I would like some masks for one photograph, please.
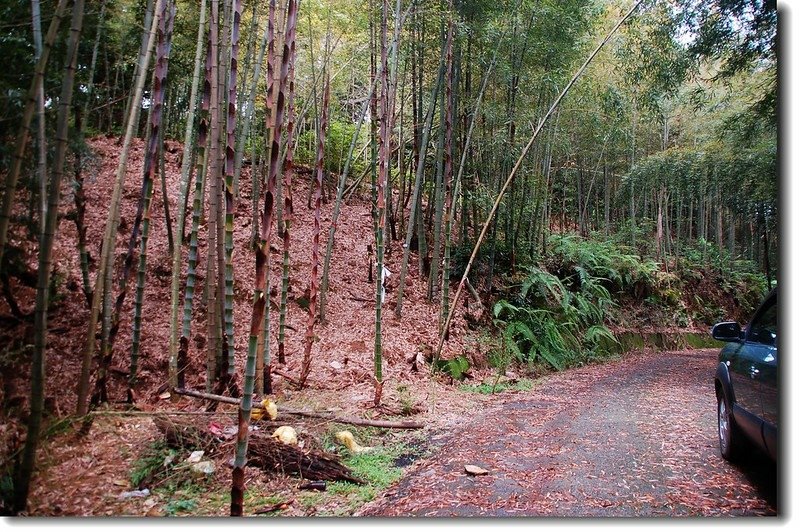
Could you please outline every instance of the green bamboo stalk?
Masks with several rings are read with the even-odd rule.
[[[125,135],[116,173],[114,186],[104,233],[101,256],[93,292],[92,309],[87,329],[87,335],[82,360],[81,372],[78,388],[77,411],[78,415],[85,415],[88,407],[87,401],[91,363],[95,349],[95,341],[96,329],[101,306],[108,308],[108,304],[103,304],[106,294],[110,293],[111,284],[108,280],[118,222],[120,202],[126,174],[127,160],[135,132],[139,106],[131,105],[128,115]],[[164,0],[158,0],[157,9],[148,34],[146,52],[142,58],[142,66],[139,70],[140,74],[136,79],[133,101],[141,101],[146,77],[146,70],[154,49],[158,19]],[[108,317],[108,311],[103,314]]]
[[[2,268],[4,254],[7,241],[8,228],[18,180],[25,155],[28,140],[31,135],[30,126],[36,106],[38,89],[42,84],[51,49],[56,38],[61,23],[66,14],[67,0],[59,0],[45,38],[42,51],[36,64],[32,81],[26,97],[26,101],[12,159],[12,165],[3,182],[2,207],[0,211],[0,268]]]
[[[206,54],[204,84],[201,107],[200,123],[198,129],[196,164],[196,179],[192,213],[192,224],[187,261],[187,273],[183,309],[182,328],[177,358],[171,360],[170,373],[171,387],[180,386],[183,376],[183,363],[188,360],[189,341],[191,334],[191,321],[196,288],[196,269],[198,258],[198,234],[203,212],[206,176],[210,151],[208,134],[209,124],[208,125],[211,93],[211,48],[207,47]],[[213,366],[207,366],[207,373],[206,386],[210,392],[210,384],[213,380]]]
[[[269,333],[269,249],[264,253],[265,269],[265,277],[262,288],[266,295],[267,300],[261,326],[261,332],[258,336],[256,346],[256,372],[254,393],[259,396],[272,393],[271,380]],[[271,0],[268,8],[266,32],[267,52],[266,56],[267,78],[268,85],[266,94],[265,123],[263,136],[265,143],[265,152],[271,148],[271,141],[269,137],[272,126],[272,108],[274,104],[273,89],[275,54],[274,44],[275,20],[275,1]],[[269,156],[258,156],[258,168],[252,172],[252,196],[253,212],[251,241],[257,256],[262,243],[262,232],[264,228],[264,214],[259,212],[259,204],[262,195],[261,188],[267,189],[266,178]],[[256,146],[254,142],[253,147],[253,159],[256,160]]]
[[[89,105],[92,99],[94,88],[94,76],[101,38],[103,25],[105,18],[106,0],[102,0],[101,3],[97,26],[97,30],[90,63],[89,71],[87,77],[87,84],[83,114],[88,124],[89,120]]]
[[[129,384],[132,388],[136,382],[141,333],[142,309],[146,277],[147,246],[149,239],[151,201],[156,172],[159,166],[159,152],[163,152],[163,130],[162,125],[164,104],[166,95],[165,91],[172,34],[176,8],[174,3],[166,2],[159,18],[157,56],[153,80],[153,103],[151,117],[149,146],[149,167],[145,166],[144,173],[142,233],[139,256],[133,320],[133,332],[129,378]],[[164,195],[163,201],[168,203],[168,198]]]
[[[234,309],[233,266],[232,258],[233,250],[233,227],[235,211],[234,186],[234,170],[236,127],[237,111],[236,107],[240,24],[242,9],[241,0],[232,0],[232,5],[231,50],[229,77],[226,132],[225,169],[225,298],[224,304],[225,330],[227,349],[227,371],[229,378],[235,374],[235,351],[233,313]]]
[[[259,49],[259,53],[257,57],[247,99],[244,106],[243,123],[240,129],[237,145],[234,164],[234,195],[238,197],[238,184],[241,173],[243,161],[247,140],[250,134],[257,88],[261,75],[262,66],[266,53],[269,36],[269,27],[265,27]],[[257,203],[258,193],[255,188],[253,191],[254,202]],[[254,232],[254,242],[257,232]]]
[[[390,84],[389,86],[387,44],[387,23],[389,7],[388,0],[383,0],[382,8],[380,38],[380,60],[382,71],[380,78],[381,88],[379,106],[380,131],[379,135],[378,174],[376,182],[376,202],[377,218],[375,226],[376,248],[376,296],[374,358],[374,372],[375,386],[374,403],[377,407],[381,402],[383,382],[382,367],[382,308],[384,296],[383,276],[384,258],[384,235],[386,208],[384,191],[387,183],[388,167],[391,157],[390,137],[392,126]]]
[[[89,306],[91,305],[92,295],[89,274],[88,252],[86,246],[86,228],[85,224],[86,200],[86,196],[84,188],[83,165],[82,155],[80,147],[76,147],[74,151],[75,165],[74,194],[74,200],[76,211],[75,222],[78,239],[77,245],[79,254],[83,288],[83,292]],[[75,130],[77,135],[82,136],[82,118],[80,108],[75,107]]]
[[[28,418],[26,439],[21,464],[16,472],[13,510],[17,513],[26,510],[31,478],[34,470],[44,408],[46,367],[47,311],[48,307],[53,245],[56,237],[61,183],[63,176],[68,144],[69,122],[69,113],[72,102],[74,81],[77,64],[78,47],[83,24],[84,4],[83,0],[75,0],[67,48],[66,65],[59,102],[54,161],[50,186],[48,193],[48,205],[46,222],[40,236],[34,330],[34,349],[31,364],[31,381],[30,414]]]
[[[271,307],[269,303],[271,257],[268,243],[274,222],[274,213],[276,198],[276,187],[277,173],[272,174],[272,151],[276,128],[280,131],[278,124],[277,105],[280,80],[276,74],[278,57],[276,32],[275,23],[277,8],[275,0],[270,0],[268,18],[267,84],[265,119],[265,158],[266,162],[265,201],[261,224],[262,237],[256,252],[260,249],[264,256],[265,266],[264,291],[266,302],[262,324],[262,333],[257,344],[258,356],[262,360],[263,372],[259,381],[263,382],[263,392],[271,393],[271,382],[270,317]],[[281,123],[283,118],[281,114]]]
[[[336,200],[334,206],[327,242],[322,275],[320,294],[320,309],[319,313],[321,322],[325,322],[325,313],[327,302],[327,295],[329,284],[329,280],[330,266],[337,223],[341,210],[346,181],[353,158],[354,150],[356,144],[365,118],[370,105],[369,104],[376,86],[376,80],[372,79],[371,85],[369,93],[365,99],[355,131],[351,140],[343,170],[339,177]]]
[[[444,205],[443,174],[444,168],[445,123],[448,103],[444,94],[442,94],[439,128],[437,134],[436,159],[436,170],[434,184],[434,200],[432,208],[434,212],[432,256],[430,266],[430,273],[428,277],[427,296],[427,301],[433,301],[438,289],[438,280],[441,255],[441,234]],[[448,66],[448,77],[451,73],[449,62],[445,61]],[[443,54],[446,54],[446,44],[443,43]]]
[[[248,346],[248,354],[246,363],[243,394],[238,414],[237,442],[232,475],[231,494],[231,516],[241,516],[243,512],[245,487],[244,472],[247,456],[250,417],[251,413],[258,340],[260,329],[263,323],[264,308],[268,303],[268,294],[264,293],[265,285],[261,284],[265,277],[269,248],[268,239],[272,224],[270,216],[263,225],[261,243],[256,252],[256,286]],[[276,103],[276,124],[282,121],[285,96],[281,90],[289,74],[288,61],[293,61],[288,48],[284,44],[284,54],[281,65],[281,80]],[[287,40],[292,42],[291,50],[294,51],[293,38],[297,15],[297,0],[289,0],[287,19]],[[265,204],[265,219],[272,206],[273,196],[272,191],[268,189]],[[277,170],[278,149],[273,145],[270,170]]]
[[[37,149],[38,153],[37,176],[39,183],[39,196],[40,206],[39,211],[40,231],[44,230],[47,206],[47,153],[44,86],[40,84],[36,93],[37,137]],[[39,0],[31,0],[32,22],[35,56],[36,62],[40,58],[42,51],[41,17]]]
[[[445,89],[445,106],[443,107],[444,121],[443,168],[443,189],[444,245],[444,261],[442,269],[442,313],[449,304],[449,278],[451,218],[451,203],[453,203],[452,184],[453,179],[452,156],[454,107],[456,97],[453,90],[454,72],[453,50],[454,28],[452,9],[452,2],[449,3],[451,11],[448,27],[446,46],[446,59],[447,69]],[[444,319],[439,319],[441,324]],[[435,278],[431,274],[431,279]]]
[[[436,351],[436,357],[440,356],[447,332],[466,280],[479,249],[505,192],[511,184],[525,157],[549,118],[555,111],[562,100],[601,49],[624,23],[637,9],[644,0],[637,0],[630,9],[618,22],[587,58],[557,97],[534,130],[530,139],[523,149],[521,153],[499,192],[486,219],[466,266],[453,300],[451,308],[443,325]]]
[[[222,350],[220,333],[223,326],[223,314],[220,310],[218,298],[224,298],[224,294],[218,294],[217,290],[224,287],[224,258],[221,272],[217,270],[218,254],[220,199],[220,157],[219,153],[221,136],[220,127],[220,82],[219,63],[220,23],[219,0],[212,0],[209,30],[210,68],[210,124],[209,167],[207,176],[209,199],[209,210],[207,220],[208,240],[207,251],[206,296],[208,312],[207,326],[208,332],[207,361],[207,374],[214,378],[206,381],[206,388],[211,387],[221,376],[218,371],[221,365],[218,359]],[[221,284],[218,276],[222,276]]]
[[[286,321],[288,309],[288,298],[290,259],[290,224],[293,219],[292,181],[293,173],[294,96],[294,53],[295,49],[297,6],[294,6],[294,14],[295,20],[291,20],[287,11],[287,22],[283,48],[283,63],[288,62],[286,76],[289,80],[286,153],[284,164],[282,186],[282,191],[279,191],[279,204],[281,194],[283,201],[283,209],[280,218],[283,222],[283,231],[282,235],[283,243],[282,283],[279,321],[278,344],[278,362],[285,365],[285,339]],[[281,84],[286,83],[282,64],[281,79]],[[273,150],[277,147],[273,146]]]
[[[188,322],[185,314],[183,323],[184,329],[179,341],[178,334],[178,319],[179,291],[186,211],[183,207],[187,201],[190,178],[193,147],[193,133],[199,85],[200,73],[202,66],[203,38],[205,29],[207,0],[201,0],[194,64],[188,111],[185,128],[180,191],[177,225],[178,231],[178,242],[173,251],[172,257],[170,331],[169,356],[169,381],[172,388],[179,386],[178,377],[178,362],[179,354],[182,350],[184,361],[188,356],[188,344],[191,328],[191,317],[197,255],[197,231],[199,224],[199,211],[201,207],[197,203],[202,191],[202,183],[201,170],[197,171],[195,203],[193,207],[192,226],[192,237],[194,241],[193,257],[190,249],[189,268],[191,272],[191,298],[189,294],[189,274],[187,270],[186,293],[185,298],[189,300],[188,313]],[[201,150],[205,153],[206,131],[202,135],[198,134],[198,144],[202,144]],[[204,155],[197,158],[201,166],[205,165]],[[195,214],[197,214],[197,224],[195,224]]]
[[[149,38],[146,33],[143,33],[141,39],[135,67],[132,79],[138,79],[147,70],[147,66],[141,66],[147,52]],[[123,114],[126,117],[134,116],[137,120],[133,120],[134,124],[134,136],[138,135],[138,119],[139,114],[141,107],[141,100],[136,100],[135,94],[130,94],[126,102],[126,106]],[[158,8],[153,6],[153,0],[147,0],[142,27],[146,29],[152,27],[153,19],[153,14],[158,12]],[[137,102],[133,106],[132,102]]]
[[[147,144],[141,193],[137,210],[119,284],[119,290],[112,312],[110,303],[112,296],[113,260],[110,254],[106,270],[103,306],[103,321],[100,363],[91,404],[95,405],[108,401],[107,382],[113,355],[113,348],[119,329],[123,305],[128,292],[128,282],[132,274],[136,242],[143,222],[148,186],[152,188],[158,165],[158,134],[163,117],[162,107],[166,94],[165,87],[166,67],[170,49],[171,29],[169,34],[160,33],[157,49],[157,61],[153,76],[153,97],[154,105],[150,106],[148,113]],[[161,11],[156,19],[161,27],[171,12],[169,6],[170,2],[164,2]],[[152,127],[156,119],[159,123],[159,127]]]
[[[277,15],[276,34],[275,38],[276,42],[276,48],[282,56],[284,48],[287,18],[288,0],[283,5],[283,0],[279,0]],[[283,232],[283,202],[282,179],[278,179],[276,183],[276,201],[275,205],[276,213],[276,227],[278,236],[282,236]],[[280,68],[276,68],[274,74],[279,78],[281,74]],[[283,154],[279,148],[279,161],[283,161]],[[278,146],[281,146],[282,137],[278,134]],[[279,83],[278,79],[275,83]]]

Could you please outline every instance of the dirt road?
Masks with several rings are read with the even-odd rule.
[[[778,514],[776,468],[754,452],[753,462],[745,467],[733,466],[722,460],[717,449],[715,402],[713,384],[716,350],[697,350],[684,352],[638,354],[613,363],[568,371],[539,380],[532,391],[501,395],[491,409],[479,413],[449,433],[432,438],[432,454],[413,465],[400,483],[361,510],[360,515],[389,516],[548,516],[552,517],[771,516]],[[464,465],[473,463],[490,471],[487,476],[467,476]]]

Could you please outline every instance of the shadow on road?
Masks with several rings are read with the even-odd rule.
[[[780,479],[778,475],[778,469],[776,463],[760,451],[753,449],[747,459],[735,466],[746,476],[748,480],[757,491],[760,496],[766,501],[780,514],[779,497],[779,485],[780,481],[785,481],[788,479]]]

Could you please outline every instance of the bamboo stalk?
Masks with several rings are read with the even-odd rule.
[[[16,475],[13,508],[16,514],[26,509],[31,479],[34,469],[44,407],[46,367],[47,314],[52,263],[53,246],[57,233],[59,200],[68,144],[69,122],[69,113],[72,102],[74,82],[77,65],[78,48],[82,29],[84,12],[84,0],[76,0],[74,5],[66,55],[66,66],[59,101],[54,163],[52,169],[52,177],[48,194],[48,205],[46,222],[40,236],[34,330],[34,348],[31,364],[31,381],[30,412],[27,425],[27,434],[21,463]]]
[[[159,152],[163,150],[163,130],[162,125],[163,111],[166,94],[165,88],[167,79],[170,48],[176,8],[172,2],[166,2],[159,18],[158,37],[158,52],[153,79],[153,104],[151,116],[150,139],[148,147],[149,155],[149,166],[144,167],[143,203],[142,234],[140,247],[135,298],[133,324],[133,334],[130,365],[129,382],[131,386],[135,385],[141,334],[142,306],[143,302],[146,276],[147,246],[149,240],[150,218],[150,210],[156,172],[159,166],[158,162]],[[168,198],[164,195],[163,201],[168,203]]]
[[[316,171],[313,189],[314,219],[312,238],[312,252],[310,290],[307,325],[302,366],[299,381],[299,386],[303,387],[310,372],[311,364],[311,351],[314,341],[314,327],[316,319],[317,296],[319,291],[319,256],[321,205],[322,188],[323,184],[325,145],[327,131],[330,94],[330,78],[326,69],[325,74],[326,78],[323,90],[322,106],[319,133],[316,164]]]
[[[410,251],[410,244],[413,233],[413,225],[415,221],[421,219],[421,213],[417,213],[420,200],[420,194],[424,174],[425,154],[429,141],[433,118],[439,91],[444,77],[445,67],[444,63],[440,61],[439,72],[436,84],[431,95],[431,102],[426,116],[421,138],[419,159],[417,163],[415,183],[410,204],[408,227],[403,248],[403,254],[395,314],[400,319],[402,311],[402,305]]]
[[[237,111],[236,107],[238,72],[239,37],[242,8],[241,0],[232,0],[231,53],[229,75],[226,134],[225,163],[225,241],[224,245],[225,253],[225,289],[224,302],[225,332],[227,348],[227,371],[229,377],[235,373],[235,349],[233,315],[234,310],[233,269],[233,227],[235,210],[234,187],[235,145]]]
[[[291,47],[284,45],[284,53],[281,64],[281,73],[275,105],[275,132],[270,159],[270,178],[265,200],[264,221],[262,225],[261,242],[256,251],[256,287],[254,293],[253,311],[251,316],[250,333],[243,391],[238,417],[237,446],[232,475],[231,494],[231,516],[242,516],[245,487],[244,468],[246,462],[255,373],[258,339],[263,323],[264,310],[268,302],[268,293],[265,294],[266,269],[268,265],[269,244],[268,240],[272,225],[272,209],[274,198],[274,178],[277,174],[279,147],[274,144],[280,140],[280,127],[283,117],[285,98],[283,88],[289,75],[289,62],[292,61],[294,28],[297,20],[297,0],[289,0],[287,19],[287,41],[291,42]]]
[[[87,329],[87,335],[82,360],[81,373],[78,387],[77,414],[82,415],[86,414],[88,405],[86,401],[88,394],[90,370],[95,347],[96,328],[102,300],[104,296],[110,287],[107,278],[108,271],[118,225],[119,209],[126,172],[127,160],[136,128],[136,118],[138,114],[138,105],[131,105],[127,121],[126,131],[116,173],[103,240],[102,251],[93,292],[92,309]],[[142,59],[143,66],[135,84],[134,101],[141,102],[146,77],[144,73],[152,55],[155,45],[155,38],[158,20],[158,14],[153,19],[149,32],[148,41],[145,54]],[[160,13],[164,0],[158,0],[156,13]]]
[[[184,229],[186,213],[184,206],[187,200],[191,169],[194,123],[197,103],[200,73],[202,66],[203,39],[206,17],[207,0],[202,0],[200,6],[200,14],[195,52],[194,67],[184,137],[184,145],[181,176],[181,182],[177,223],[178,233],[178,242],[173,251],[172,259],[170,329],[169,358],[169,380],[172,387],[178,386],[178,356],[182,349],[185,361],[188,356],[188,345],[191,323],[191,303],[193,299],[194,281],[194,271],[197,255],[197,230],[199,223],[199,207],[193,208],[193,221],[192,236],[194,240],[194,248],[193,265],[190,251],[189,267],[192,272],[191,298],[189,298],[189,276],[187,271],[185,297],[190,299],[188,323],[184,315],[184,333],[179,341],[178,332],[178,314],[181,261],[184,238]],[[202,190],[202,174],[198,170],[196,179],[197,185],[195,199],[198,199]],[[198,133],[198,143],[206,144],[205,132],[201,139]],[[198,213],[197,224],[195,226],[195,213]],[[201,148],[205,153],[205,145]],[[185,337],[186,345],[182,344]],[[201,164],[206,164],[202,159]]]
[[[290,224],[293,219],[293,204],[292,193],[293,159],[294,107],[294,59],[297,18],[297,6],[294,5],[293,20],[289,14],[291,6],[287,12],[287,20],[283,46],[283,60],[286,64],[286,75],[289,85],[287,111],[287,123],[286,156],[284,162],[283,180],[279,182],[279,207],[283,198],[283,207],[279,218],[283,223],[282,239],[283,243],[282,282],[279,316],[278,347],[278,361],[282,364],[286,363],[285,354],[285,341],[286,321],[288,309],[288,296],[290,265]],[[281,78],[281,85],[286,83],[282,65]]]
[[[453,167],[452,162],[453,126],[455,99],[453,88],[454,69],[453,54],[454,29],[452,9],[452,0],[450,4],[451,14],[448,23],[446,61],[448,68],[448,73],[446,77],[445,93],[444,122],[443,172],[444,198],[443,204],[444,230],[444,247],[442,273],[442,290],[441,307],[443,313],[449,306],[449,276],[450,254],[450,237],[452,221],[451,210],[451,203],[455,203],[453,192]],[[440,324],[444,321],[441,317]]]

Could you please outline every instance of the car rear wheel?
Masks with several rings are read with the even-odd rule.
[[[741,446],[741,435],[734,419],[730,405],[724,393],[717,393],[717,400],[718,426],[718,431],[720,452],[723,458],[729,461],[733,461],[738,457]]]

